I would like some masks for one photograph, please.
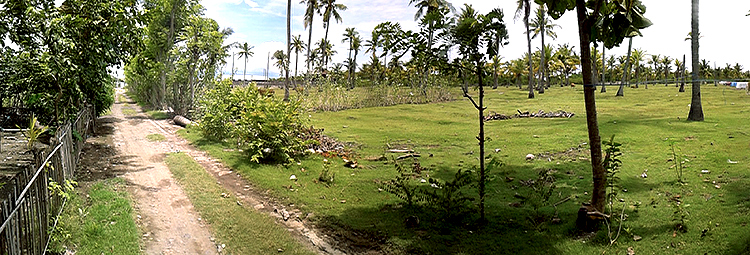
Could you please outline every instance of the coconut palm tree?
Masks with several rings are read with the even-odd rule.
[[[427,24],[428,37],[427,40],[427,49],[431,50],[433,45],[433,41],[435,28],[435,22],[442,20],[443,16],[443,11],[447,10],[451,12],[455,12],[455,9],[451,3],[445,0],[409,0],[409,5],[413,4],[417,8],[417,12],[415,13],[414,20],[416,21],[423,17]],[[429,73],[426,67],[424,70],[425,80],[427,79]]]
[[[304,22],[303,24],[305,28],[309,30],[308,42],[307,45],[307,68],[308,74],[311,70],[310,68],[312,61],[311,49],[312,41],[311,42],[312,35],[312,27],[314,18],[316,14],[320,14],[320,3],[316,0],[303,0],[299,3],[306,5],[306,10],[304,16]]]
[[[321,71],[321,72],[324,70],[322,70],[325,66],[325,59],[329,58],[334,54],[337,52],[331,48],[334,46],[327,40],[323,38],[317,43],[315,44],[319,47],[317,47],[317,55],[320,55],[322,58],[320,63]]]
[[[323,16],[324,27],[326,30],[325,36],[324,38],[327,43],[328,41],[328,36],[330,25],[330,20],[332,16],[337,23],[343,21],[340,15],[339,10],[343,11],[347,9],[346,5],[336,3],[336,0],[321,0],[321,6],[324,10],[322,14]],[[327,67],[329,56],[324,55],[324,59],[323,64]]]
[[[699,66],[699,14],[699,0],[691,0],[692,7],[691,14],[691,57],[693,69],[692,78],[692,91],[691,104],[688,117],[688,120],[695,121],[703,121],[704,119],[702,108],[699,78],[701,69],[695,67]]]
[[[343,34],[344,38],[342,39],[342,43],[349,42],[349,56],[347,60],[347,64],[349,75],[350,89],[353,89],[354,85],[352,76],[356,68],[356,63],[352,57],[352,51],[355,51],[355,45],[358,52],[358,48],[361,46],[360,43],[361,39],[358,32],[352,27],[345,29],[346,33]],[[356,59],[356,52],[355,57]]]
[[[244,62],[243,79],[243,83],[244,81],[246,86],[247,84],[246,76],[247,58],[251,57],[255,54],[251,51],[254,47],[255,46],[251,46],[246,42],[242,44],[241,44],[239,48],[240,50],[237,54],[239,59],[240,58],[244,57],[245,58]]]
[[[298,67],[297,69],[298,63],[298,59],[300,51],[301,52],[307,48],[305,44],[301,39],[301,35],[296,35],[298,36],[293,37],[291,46],[292,50],[295,54],[295,71],[294,76],[297,77],[298,73]]]
[[[380,73],[376,71],[379,67],[380,63],[379,59],[377,55],[377,51],[381,44],[380,34],[374,29],[371,34],[371,39],[366,40],[364,46],[367,47],[365,53],[372,53],[371,58],[371,68],[372,66],[371,81],[374,83],[376,79],[375,78],[376,73]]]
[[[529,93],[528,98],[535,98],[534,94],[532,80],[533,74],[532,65],[533,67],[531,56],[532,56],[531,49],[531,43],[529,23],[529,18],[531,9],[529,0],[517,0],[516,18],[519,18],[523,11],[524,26],[525,24],[527,41],[528,55],[529,80],[528,83]]]
[[[669,79],[669,75],[671,72],[671,67],[672,59],[668,56],[663,56],[661,60],[662,70],[664,72],[665,86],[669,85],[670,80]]]
[[[539,35],[541,35],[542,50],[546,50],[545,41],[545,36],[548,36],[554,40],[558,37],[553,30],[557,27],[559,28],[560,26],[552,23],[552,22],[546,15],[546,10],[543,4],[537,8],[536,16],[529,25],[533,31],[533,36],[530,38],[535,39]],[[541,55],[541,66],[542,76],[546,82],[546,86],[549,87],[549,76],[547,72],[547,62],[546,62],[549,58],[544,57],[552,53],[546,54],[546,53]],[[540,88],[540,93],[544,92],[544,87]]]
[[[272,58],[276,60],[274,64],[274,66],[278,67],[280,70],[280,76],[283,76],[284,72],[288,68],[287,57],[284,51],[282,50],[276,50],[272,56]]]
[[[634,49],[631,55],[630,61],[635,65],[635,80],[636,78],[635,88],[638,88],[640,81],[640,76],[642,68],[641,69],[641,64],[644,60],[644,57],[647,55],[645,51],[639,48],[635,48],[637,49]]]
[[[574,46],[569,46],[568,44],[564,44],[559,46],[554,56],[554,58],[558,59],[562,66],[562,70],[565,82],[561,85],[570,85],[569,78],[572,72],[576,70],[578,65],[580,65],[580,58],[576,54],[574,50]]]

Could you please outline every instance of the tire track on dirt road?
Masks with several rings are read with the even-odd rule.
[[[138,215],[137,222],[144,232],[143,237],[145,242],[144,253],[149,254],[202,254],[211,255],[219,253],[207,226],[201,221],[192,204],[182,189],[173,178],[167,166],[163,161],[165,151],[146,139],[147,134],[161,133],[140,110],[137,105],[118,102],[112,106],[112,117],[116,118],[114,125],[113,144],[121,154],[133,157],[132,163],[122,176],[128,184],[130,191],[134,198],[136,211]],[[139,114],[126,116],[122,110],[128,108],[128,112],[136,112]]]

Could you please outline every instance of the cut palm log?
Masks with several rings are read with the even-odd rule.
[[[182,116],[178,115],[176,115],[173,119],[174,123],[180,126],[185,127],[192,124],[192,121]]]

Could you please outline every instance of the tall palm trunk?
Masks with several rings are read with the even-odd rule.
[[[542,46],[541,48],[540,67],[540,71],[541,75],[539,85],[540,83],[539,93],[542,94],[545,92],[545,88],[546,84],[545,85],[546,71],[546,64],[545,59],[546,55],[545,46],[545,25],[547,25],[543,23],[540,27],[541,37],[541,42]],[[542,21],[546,20],[545,19],[545,12],[542,12]]]
[[[692,0],[692,14],[691,25],[692,29],[691,44],[691,54],[693,70],[692,75],[692,97],[688,120],[695,121],[703,121],[704,119],[702,108],[701,99],[700,85],[699,81],[700,75],[699,60],[699,0]]]
[[[626,80],[629,80],[630,66],[630,61],[632,46],[632,42],[633,38],[631,36],[629,39],[627,56],[625,65],[625,69],[623,70],[623,74],[620,86],[616,94],[616,96],[624,96],[624,86],[626,82]]]
[[[535,98],[533,87],[533,65],[531,55],[532,57],[531,50],[531,42],[529,25],[529,21],[528,19],[530,11],[530,4],[528,0],[524,0],[525,9],[525,13],[524,24],[526,29],[526,33],[528,50],[528,60],[529,68],[528,66],[529,71],[528,76],[528,86],[529,91],[528,98]]]
[[[602,78],[601,83],[601,93],[605,93],[607,91],[606,88],[606,73],[607,69],[606,64],[606,48],[604,45],[604,43],[602,43],[602,67],[601,74]]]
[[[680,84],[678,92],[685,92],[685,80],[684,76],[686,63],[685,64],[686,57],[684,53],[683,58],[682,66],[677,68],[679,68],[678,72],[680,73]]]
[[[310,18],[309,31],[307,49],[307,69],[306,78],[309,82],[311,81],[310,76],[312,59],[311,58],[311,50],[312,46],[311,42],[312,34],[312,29],[313,25],[314,13]]]
[[[288,0],[287,17],[287,52],[286,59],[281,61],[286,61],[285,79],[284,90],[285,92],[284,96],[283,101],[289,101],[289,88],[290,84],[289,75],[289,67],[291,52],[291,30],[290,26],[291,8],[291,0]]]
[[[328,39],[327,41],[330,25],[330,20],[325,22],[326,26],[326,31],[324,39],[325,42],[328,43]],[[326,69],[327,69],[328,63],[328,56],[324,54],[323,58],[323,64],[325,68]],[[328,47],[328,45],[325,45],[325,47]]]

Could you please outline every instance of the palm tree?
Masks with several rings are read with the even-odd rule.
[[[307,5],[304,17],[304,22],[303,24],[305,28],[309,29],[309,33],[307,46],[307,70],[308,74],[311,71],[310,66],[312,62],[312,57],[311,53],[312,47],[310,47],[312,44],[311,37],[312,39],[312,26],[314,18],[316,14],[320,14],[320,5],[318,0],[303,0],[299,3]]]
[[[682,76],[680,75],[684,75],[684,68],[685,56],[683,56],[683,61],[681,61],[677,58],[674,59],[674,63],[677,68],[674,75],[676,79],[676,81],[680,83],[678,92],[684,92],[684,81]]]
[[[278,67],[280,70],[280,76],[282,76],[287,68],[288,68],[288,64],[286,61],[287,57],[283,50],[276,50],[272,56],[272,58],[276,60],[274,64],[274,66]]]
[[[427,22],[428,37],[427,47],[428,51],[432,49],[435,27],[435,21],[441,19],[442,10],[448,10],[451,12],[455,12],[455,9],[451,3],[445,0],[409,0],[409,5],[413,4],[418,9],[414,17],[415,21],[420,19],[420,18],[424,17]],[[425,70],[425,81],[427,78],[429,73],[426,67]]]
[[[524,23],[526,29],[526,33],[528,50],[528,59],[529,65],[528,63],[529,73],[529,93],[528,98],[534,98],[534,95],[532,81],[533,72],[532,67],[533,66],[531,56],[532,56],[531,49],[531,42],[529,25],[530,7],[530,0],[517,0],[516,18],[517,19],[523,11]]]
[[[343,34],[344,37],[341,42],[344,43],[349,42],[349,56],[347,60],[348,65],[347,66],[349,70],[350,84],[350,88],[353,88],[353,81],[351,78],[352,72],[353,74],[353,68],[357,68],[352,59],[352,52],[354,49],[354,44],[356,39],[359,35],[359,34],[352,26],[351,28],[347,28],[345,29],[346,33]]]
[[[354,89],[354,84],[356,72],[357,64],[357,56],[362,45],[361,42],[361,37],[358,35],[353,38],[352,47],[354,50],[354,55],[353,59],[349,64],[349,69],[350,75],[349,73],[350,81],[350,89]]]
[[[530,38],[535,39],[539,35],[541,35],[542,50],[546,50],[545,41],[545,36],[550,36],[553,40],[557,38],[557,34],[553,31],[555,27],[560,27],[559,25],[553,24],[551,20],[546,16],[546,11],[543,4],[537,8],[536,17],[531,21],[530,26],[533,30],[533,36]],[[549,75],[547,71],[547,62],[548,58],[545,58],[547,54],[544,51],[541,55],[541,71],[543,72],[542,76],[546,81],[546,86],[549,86]],[[540,88],[540,93],[544,93],[544,87]]]
[[[324,38],[323,38],[317,43],[315,44],[319,47],[317,47],[317,52],[322,58],[321,63],[320,61],[321,67],[321,72],[324,67],[325,63],[325,59],[330,58],[334,53],[335,55],[336,51],[332,50],[333,45],[328,41]]]
[[[503,66],[502,57],[498,55],[495,55],[491,57],[492,62],[490,67],[493,71],[493,75],[494,81],[493,89],[497,89],[498,85],[498,75],[499,69]]]
[[[638,48],[637,48],[635,49],[634,49],[631,55],[630,61],[635,65],[635,76],[636,80],[635,87],[638,88],[640,81],[641,66],[641,62],[643,62],[645,56],[647,55],[645,51]]]
[[[564,77],[564,81],[565,79],[564,85],[570,85],[569,78],[570,74],[577,69],[577,66],[580,65],[580,58],[576,55],[574,50],[574,46],[569,46],[568,44],[564,44],[559,47],[554,56],[556,58],[559,60],[562,66],[562,70]]]
[[[695,121],[703,121],[704,119],[702,108],[701,100],[700,83],[698,82],[701,69],[695,67],[699,66],[699,26],[699,0],[692,0],[691,25],[691,57],[693,69],[692,76],[692,93],[691,104],[688,117],[688,120]]]
[[[241,50],[237,53],[239,58],[245,57],[244,63],[243,78],[243,83],[244,81],[247,86],[246,73],[247,57],[251,57],[255,54],[251,51],[254,47],[255,46],[251,46],[246,42],[242,44],[241,44],[239,48]]]
[[[665,86],[669,85],[670,80],[669,79],[669,75],[671,72],[671,67],[672,59],[668,56],[663,56],[663,58],[661,59],[662,69],[663,73],[664,71]]]
[[[624,96],[624,88],[626,81],[629,83],[629,78],[628,76],[630,72],[630,64],[632,49],[632,45],[633,37],[630,37],[629,39],[627,55],[625,62],[625,64],[623,67],[623,72],[621,82],[618,90],[616,94],[616,96]]]
[[[292,38],[292,40],[291,49],[292,47],[293,52],[295,52],[295,71],[294,75],[296,78],[298,73],[297,71],[298,61],[298,57],[299,53],[306,49],[306,45],[304,43],[301,39],[301,35],[298,35]]]
[[[376,69],[378,69],[380,64],[379,58],[376,53],[381,44],[380,35],[376,30],[373,30],[371,34],[371,39],[366,40],[365,43],[366,49],[365,53],[372,52],[371,59],[373,71],[371,74],[371,79],[374,84],[375,81],[375,74],[378,73]]]
[[[520,82],[520,78],[526,73],[528,72],[527,64],[529,64],[524,60],[526,59],[514,59],[509,62],[508,70],[514,78],[516,84],[520,90],[522,86]]]
[[[347,9],[346,5],[336,3],[336,0],[322,0],[322,6],[324,9],[323,15],[324,27],[326,30],[325,36],[325,40],[327,43],[328,34],[330,26],[330,18],[333,16],[337,23],[343,21],[338,11],[340,10],[343,11]],[[329,56],[324,56],[324,66],[327,67],[328,61]]]

